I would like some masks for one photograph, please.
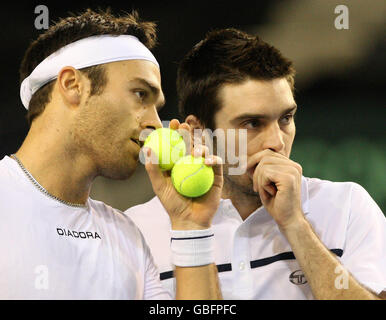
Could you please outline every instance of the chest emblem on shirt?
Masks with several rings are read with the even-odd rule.
[[[85,239],[101,239],[101,238],[97,232],[83,231],[76,231],[63,228],[57,228],[56,230],[58,235],[60,236],[64,236],[76,238]]]
[[[307,281],[304,274],[303,274],[302,270],[297,270],[293,272],[292,272],[289,277],[290,282],[296,285],[301,285],[307,283]]]

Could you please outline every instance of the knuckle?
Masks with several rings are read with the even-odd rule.
[[[302,166],[298,163],[296,162],[294,162],[295,167],[300,174],[302,174],[303,170]]]
[[[290,181],[293,187],[294,186],[297,184],[298,178],[297,180],[297,175],[290,175]]]
[[[261,166],[266,164],[269,158],[266,156],[264,157],[259,161],[259,165],[261,165]]]

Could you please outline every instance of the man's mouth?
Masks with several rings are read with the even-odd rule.
[[[142,142],[138,139],[131,138],[131,140],[135,143],[141,148],[143,146],[143,142]]]

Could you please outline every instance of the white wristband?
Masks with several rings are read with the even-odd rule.
[[[172,261],[175,266],[186,267],[191,267],[207,265],[213,263],[214,263],[214,235],[213,231],[210,227],[209,229],[199,230],[171,230],[171,241]]]

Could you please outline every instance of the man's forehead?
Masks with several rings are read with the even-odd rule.
[[[224,99],[229,98],[240,97],[255,97],[264,98],[269,97],[273,95],[277,95],[290,94],[292,97],[292,92],[290,86],[288,82],[285,78],[276,78],[278,79],[266,80],[248,79],[240,83],[226,83],[221,86],[219,90],[220,96]]]
[[[111,76],[123,77],[127,80],[132,80],[136,78],[140,78],[145,79],[151,84],[156,87],[160,88],[161,77],[159,68],[153,63],[149,61],[145,60],[125,60],[123,61],[114,62],[109,64],[109,69]]]
[[[238,114],[249,112],[260,112],[262,113],[276,111],[280,112],[280,111],[296,105],[292,92],[287,80],[284,77],[279,79],[267,80],[248,80],[238,84],[225,84],[220,88],[218,96],[222,113],[228,116],[234,116]]]

